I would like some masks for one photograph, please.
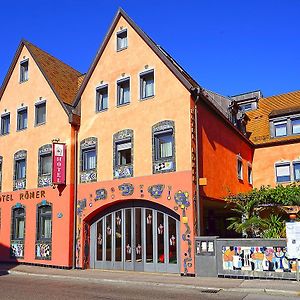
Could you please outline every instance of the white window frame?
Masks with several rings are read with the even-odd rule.
[[[23,83],[28,81],[29,79],[29,58],[28,58],[26,59],[25,59],[21,61],[20,62],[20,69],[19,69],[20,71],[19,76],[20,74],[19,79],[19,83]],[[22,65],[24,64],[27,63],[27,76],[26,78],[22,78],[24,77],[22,71],[23,73],[22,69]]]
[[[102,112],[108,110],[109,98],[109,88],[108,84],[102,84],[98,86],[97,86],[95,90],[95,96],[96,102],[95,100],[96,104],[95,111],[98,112]],[[99,105],[100,99],[98,99],[98,95],[100,95],[100,91],[106,89],[107,89],[107,107],[102,109],[99,109]]]
[[[127,28],[124,28],[116,32],[116,51],[119,52],[128,48],[128,32]],[[123,33],[126,32],[126,46],[124,47],[119,48],[118,45],[118,36]]]
[[[1,116],[0,121],[0,128],[1,126],[0,131],[1,129],[0,134],[0,135],[4,135],[3,136],[8,134],[10,133],[11,125],[10,116],[10,112],[5,112],[7,113],[3,113]],[[8,117],[9,121],[8,131],[4,133],[3,130],[3,118],[5,118]]]
[[[125,106],[130,104],[131,102],[131,91],[132,93],[131,84],[131,77],[129,76],[125,76],[121,78],[119,78],[116,82],[116,106],[119,107]],[[129,101],[125,103],[119,104],[119,84],[126,81],[129,81]]]
[[[155,72],[154,68],[150,68],[152,69],[147,69],[140,72],[139,72],[138,76],[139,84],[139,89],[138,91],[139,99],[142,101],[146,100],[155,96],[156,92],[155,94]],[[142,97],[143,86],[142,85],[142,77],[147,75],[151,73],[153,73],[153,95],[147,96],[146,97]]]
[[[35,126],[40,126],[46,124],[47,120],[47,102],[46,100],[42,100],[35,103],[35,118],[34,123],[35,121]],[[37,123],[37,107],[41,105],[45,105],[45,118],[44,122]]]
[[[291,162],[289,161],[279,161],[281,162],[277,162],[274,164],[275,178],[275,183],[278,184],[284,183],[288,183],[293,181],[291,170]],[[278,181],[277,178],[278,178],[277,175],[277,167],[285,167],[283,166],[288,166],[289,170],[289,174],[290,180],[284,181]]]
[[[237,157],[236,169],[237,167],[237,177],[239,180],[243,180],[243,160],[241,156],[239,154]],[[239,161],[241,164],[241,171],[239,168]]]
[[[27,107],[22,107],[18,109],[17,110],[17,117],[16,115],[17,119],[16,121],[17,127],[17,131],[21,131],[27,129],[28,127],[28,107],[26,106]],[[22,128],[19,128],[20,123],[19,122],[19,116],[21,112],[24,112],[22,111],[26,111],[27,117],[27,119],[26,126]]]

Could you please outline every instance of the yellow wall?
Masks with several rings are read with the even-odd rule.
[[[254,153],[253,166],[253,179],[254,187],[258,188],[262,185],[266,185],[275,186],[276,184],[275,167],[275,163],[283,161],[288,161],[292,162],[294,160],[300,160],[300,143],[295,143],[293,144],[283,145],[261,148],[256,149]],[[293,172],[292,168],[290,172]]]
[[[12,191],[13,187],[14,157],[14,153],[20,150],[27,150],[27,179],[26,188],[29,189],[37,188],[38,174],[38,151],[39,147],[45,144],[51,143],[53,138],[60,138],[61,142],[66,142],[68,151],[67,155],[68,161],[67,165],[70,166],[71,154],[71,127],[68,121],[67,115],[50,87],[32,58],[27,48],[24,46],[0,102],[0,114],[5,113],[5,108],[10,114],[10,132],[8,135],[0,136],[0,155],[3,156],[3,165],[2,192],[8,191]],[[35,126],[35,104],[40,98],[46,101],[46,124],[39,126]],[[28,128],[17,132],[17,109],[22,107],[22,103],[28,107]],[[20,61],[29,58],[29,80],[23,83],[19,83],[19,73]],[[67,184],[70,184],[70,171],[67,171]]]
[[[79,142],[88,137],[93,136],[98,137],[98,165],[97,180],[113,180],[113,134],[126,128],[134,130],[134,176],[143,176],[152,174],[152,125],[164,120],[175,120],[176,166],[176,171],[191,170],[191,142],[190,117],[190,94],[134,30],[125,20],[121,17],[83,93],[81,100],[81,125],[79,135]],[[139,73],[145,70],[145,64],[155,71],[155,97],[143,101],[139,100]],[[130,76],[130,104],[122,107],[116,107],[116,81],[122,78],[122,73],[126,73],[124,77]],[[108,103],[108,110],[100,113],[95,112],[95,89],[102,82],[108,85],[109,98]],[[116,33],[122,27],[127,28],[128,40],[128,49],[116,52]]]

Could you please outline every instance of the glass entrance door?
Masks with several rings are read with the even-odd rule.
[[[109,212],[92,224],[91,229],[91,267],[96,268],[143,271],[160,272],[168,272],[179,273],[179,221],[173,213],[173,216],[153,208],[143,207],[127,207],[121,209]]]

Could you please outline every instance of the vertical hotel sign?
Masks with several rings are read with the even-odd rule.
[[[52,176],[52,183],[58,185],[65,185],[66,183],[66,145],[62,143],[53,143],[52,148],[53,158],[53,162],[52,167],[53,165]]]

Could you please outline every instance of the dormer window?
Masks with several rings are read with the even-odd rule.
[[[278,121],[274,122],[274,129],[275,137],[279,137],[286,136],[287,134],[287,122],[286,120],[284,121]]]
[[[127,48],[128,46],[127,33],[127,29],[125,29],[117,33],[117,51],[120,51]]]
[[[300,117],[299,113],[297,114],[285,116],[274,116],[274,112],[272,112],[269,117],[270,117],[270,133],[271,137],[276,138],[284,137],[288,136],[299,135],[300,133]]]
[[[29,63],[28,59],[26,60],[21,62],[20,65],[20,83],[27,81],[29,77],[28,70]]]
[[[292,134],[300,134],[300,117],[296,118],[295,118],[291,120],[292,130]]]

